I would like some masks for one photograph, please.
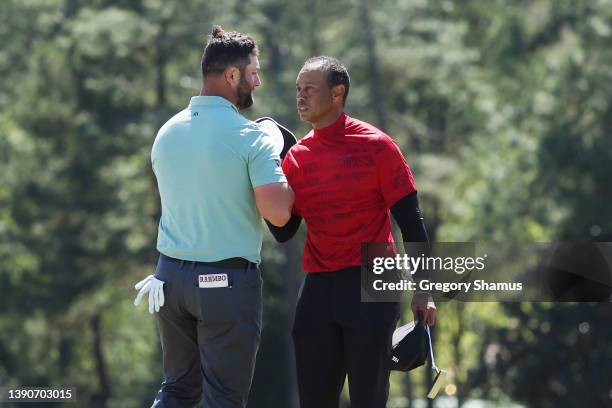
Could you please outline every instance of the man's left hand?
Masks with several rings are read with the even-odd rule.
[[[423,315],[424,319],[424,324],[428,326],[432,326],[435,324],[436,312],[436,307],[432,297],[430,293],[426,292],[415,292],[411,304],[411,308],[414,315],[414,321],[420,320],[418,318],[419,311],[421,311]]]
[[[135,289],[139,291],[134,302],[135,307],[139,305],[144,295],[148,294],[149,299],[149,313],[159,312],[160,308],[164,305],[164,295],[163,288],[164,282],[154,277],[154,275],[150,275],[135,285]]]

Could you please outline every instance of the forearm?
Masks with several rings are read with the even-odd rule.
[[[290,220],[294,199],[294,194],[290,186],[286,183],[273,183],[258,187],[254,189],[257,208],[264,219],[276,226],[283,226]]]
[[[391,212],[397,224],[401,231],[402,239],[404,243],[424,243],[424,255],[428,256],[430,252],[430,244],[424,220],[418,204],[417,193],[415,192],[404,197],[391,207]],[[420,270],[415,272],[413,278],[418,281],[428,278],[427,271]],[[409,251],[408,245],[404,244],[407,254]]]
[[[276,240],[278,242],[286,242],[294,236],[298,230],[302,220],[302,217],[301,217],[292,213],[291,217],[287,223],[281,227],[276,226],[265,220],[269,230]]]

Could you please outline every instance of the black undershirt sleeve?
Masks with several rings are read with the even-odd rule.
[[[293,214],[290,219],[284,226],[280,227],[275,226],[267,220],[265,220],[269,230],[276,240],[278,242],[286,242],[294,236],[298,230],[303,217]]]
[[[429,239],[422,214],[418,206],[417,192],[414,192],[405,196],[395,203],[390,209],[393,216],[401,231],[403,242],[423,242],[427,243],[426,248],[426,252],[430,252],[430,246]],[[419,281],[428,277],[422,271],[417,271],[414,278]]]
[[[405,242],[429,242],[429,240],[425,226],[423,217],[418,206],[417,192],[414,192],[405,196],[396,202],[390,209],[393,216],[401,231],[403,240]]]

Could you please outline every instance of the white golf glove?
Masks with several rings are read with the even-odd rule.
[[[164,282],[156,278],[152,275],[150,275],[135,285],[135,289],[139,291],[134,302],[135,307],[139,305],[144,295],[148,292],[149,296],[149,313],[159,312],[160,308],[164,305],[164,297],[163,288]]]

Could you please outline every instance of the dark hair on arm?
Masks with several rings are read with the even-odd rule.
[[[305,61],[304,66],[315,66],[323,71],[327,73],[327,82],[330,88],[339,85],[344,85],[345,91],[343,97],[343,105],[345,104],[348,96],[350,84],[350,78],[346,68],[338,59],[327,56],[318,56],[316,57],[311,57]]]
[[[219,25],[214,25],[210,34],[207,39],[207,43],[202,58],[201,67],[203,76],[205,77],[210,74],[220,74],[229,66],[235,66],[242,70],[250,61],[250,55],[258,55],[258,50],[256,42],[253,38],[246,34],[233,31],[224,31]]]

